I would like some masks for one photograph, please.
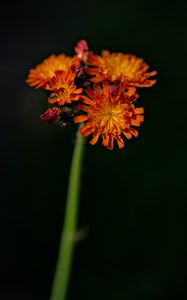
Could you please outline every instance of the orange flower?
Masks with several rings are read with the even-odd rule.
[[[142,59],[130,54],[115,53],[111,53],[107,50],[103,51],[101,56],[92,54],[90,58],[88,64],[94,67],[90,68],[87,68],[87,74],[96,76],[90,80],[93,82],[99,82],[103,80],[108,80],[112,82],[116,81],[125,82],[127,86],[144,87],[150,87],[157,81],[148,79],[150,77],[157,74],[157,71],[147,72],[149,67]]]
[[[31,69],[28,75],[28,79],[26,81],[30,86],[34,86],[37,88],[41,88],[48,89],[48,83],[50,79],[54,76],[55,71],[60,70],[67,72],[73,65],[79,65],[80,63],[79,59],[76,57],[71,57],[65,55],[65,54],[64,54],[57,55],[51,55],[40,64],[38,64],[35,68]]]
[[[57,102],[60,105],[64,105],[65,103],[69,104],[73,101],[78,101],[82,92],[82,88],[77,89],[76,84],[75,86],[74,81],[76,74],[70,70],[67,72],[61,71],[57,71],[55,72],[53,77],[52,78],[48,83],[48,89],[52,91],[52,96],[48,101],[52,104]]]
[[[81,98],[84,104],[77,105],[79,109],[86,113],[79,116],[74,117],[75,123],[86,122],[80,130],[81,135],[85,137],[91,134],[93,134],[90,144],[94,145],[98,140],[101,135],[102,139],[102,144],[112,151],[114,142],[116,140],[120,149],[124,147],[124,141],[122,137],[123,136],[130,140],[133,134],[136,138],[138,136],[138,132],[131,126],[140,126],[141,122],[143,122],[144,118],[141,114],[143,114],[144,110],[143,108],[135,108],[133,101],[137,99],[138,95],[133,93],[125,93],[121,91],[125,88],[120,86],[112,93],[108,82],[102,82],[102,90],[96,84],[93,88],[93,90],[90,88],[86,90],[87,94],[89,97],[81,95],[80,99]]]

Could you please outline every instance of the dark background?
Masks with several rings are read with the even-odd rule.
[[[40,120],[39,116],[47,107],[46,95],[27,86],[25,80],[29,69],[51,54],[64,52],[71,55],[75,44],[81,38],[87,39],[91,49],[97,53],[104,49],[117,52],[132,53],[145,59],[153,69],[158,70],[158,83],[152,88],[141,91],[140,103],[145,107],[145,121],[141,127],[138,139],[127,142],[124,150],[109,151],[100,145],[93,146],[87,145],[85,154],[79,219],[79,227],[88,230],[87,238],[77,244],[68,300],[130,300],[187,299],[186,279],[187,259],[186,232],[187,228],[186,155],[187,146],[186,133],[186,122],[187,100],[186,92],[187,48],[187,2],[177,1],[120,0],[98,1],[41,1],[11,2],[5,1],[1,6],[0,28],[1,32],[0,62],[1,106],[1,190],[0,213],[0,300],[48,300],[58,251],[58,246],[63,220],[69,171],[75,137],[73,129],[47,125]]]

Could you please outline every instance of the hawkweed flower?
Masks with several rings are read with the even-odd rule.
[[[93,54],[90,57],[88,63],[91,67],[87,69],[87,73],[93,77],[89,80],[96,83],[104,80],[108,80],[112,82],[118,81],[121,82],[126,82],[126,86],[143,87],[149,87],[153,85],[156,81],[152,79],[148,79],[157,73],[156,71],[148,72],[149,67],[142,59],[130,54],[115,53],[111,53],[107,50],[103,51],[101,56]]]
[[[28,79],[26,81],[30,86],[38,88],[49,89],[48,82],[49,84],[50,79],[54,76],[55,72],[56,71],[60,70],[66,72],[70,70],[72,66],[78,66],[80,63],[79,59],[76,56],[72,57],[66,56],[65,54],[62,54],[58,55],[52,55],[50,56],[41,63],[36,66],[35,68],[31,69],[28,75]]]
[[[77,88],[74,82],[76,75],[76,73],[72,72],[70,68],[67,72],[63,71],[60,70],[55,72],[53,77],[52,77],[48,83],[48,90],[52,91],[53,93],[53,97],[49,98],[48,101],[52,104],[57,103],[60,105],[64,105],[65,103],[69,104],[73,101],[77,101],[79,98],[83,90],[82,88]]]
[[[76,123],[85,122],[84,126],[80,130],[81,135],[85,137],[92,134],[92,139],[90,140],[90,144],[95,145],[101,135],[102,139],[102,144],[108,149],[112,150],[114,146],[114,140],[116,140],[119,148],[124,148],[124,137],[130,140],[132,136],[138,137],[138,131],[132,126],[140,126],[144,119],[143,115],[142,115],[144,111],[143,107],[135,108],[134,101],[138,98],[138,94],[129,95],[122,91],[120,86],[115,92],[111,93],[110,86],[108,82],[104,81],[102,84],[102,89],[95,85],[94,84],[93,89],[90,88],[86,90],[87,96],[80,96],[83,103],[78,105],[78,108],[86,114],[79,115],[73,118]]]

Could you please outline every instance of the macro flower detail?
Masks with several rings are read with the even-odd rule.
[[[132,136],[138,137],[138,131],[132,126],[140,126],[144,119],[143,115],[142,115],[144,111],[143,107],[135,108],[133,102],[137,99],[138,95],[135,94],[130,96],[123,92],[122,92],[120,86],[112,95],[110,88],[109,82],[102,82],[102,90],[96,85],[93,86],[93,89],[90,88],[86,90],[88,96],[81,96],[82,104],[78,105],[79,109],[85,113],[74,117],[75,124],[76,123],[86,122],[80,130],[81,135],[85,137],[92,134],[92,139],[90,140],[90,144],[95,145],[101,135],[102,139],[102,144],[108,149],[112,150],[114,146],[114,141],[116,140],[119,148],[124,148],[124,137],[130,140]]]
[[[54,75],[55,71],[60,70],[66,72],[68,72],[70,68],[74,66],[78,66],[80,63],[79,59],[76,57],[71,57],[64,55],[66,54],[61,54],[59,55],[52,55],[50,56],[41,63],[36,66],[35,68],[31,69],[29,73],[28,78],[26,81],[29,85],[38,88],[48,89],[48,83],[50,80]]]
[[[90,66],[87,70],[88,75],[95,76],[89,80],[96,83],[104,80],[108,80],[112,82],[116,81],[123,82],[125,81],[127,86],[144,87],[150,87],[157,81],[149,78],[157,74],[157,71],[148,72],[149,67],[142,59],[130,54],[115,53],[111,53],[107,50],[103,51],[101,56],[93,54],[90,57],[88,63],[91,67]]]
[[[78,100],[83,89],[81,88],[77,88],[74,82],[74,81],[76,74],[71,71],[71,68],[68,72],[60,71],[56,71],[51,79],[48,83],[48,90],[50,90],[53,92],[52,96],[47,100],[52,104],[57,103],[60,105],[64,105],[65,103],[69,104],[73,101],[77,101]]]
[[[152,77],[158,73],[155,71],[149,71],[149,65],[142,59],[132,54],[114,53],[110,53],[108,50],[102,51],[101,55],[97,55],[90,51],[86,40],[82,39],[76,43],[73,56],[68,56],[63,53],[59,55],[52,55],[47,58],[28,72],[27,84],[37,89],[40,88],[45,91],[49,106],[45,112],[40,115],[41,120],[49,124],[58,124],[62,127],[69,125],[77,129],[80,122],[80,134],[85,138],[90,136],[90,144],[95,145],[99,140],[108,149],[113,150],[116,144],[120,148],[124,148],[125,141],[138,136],[137,126],[138,128],[144,120],[144,107],[138,107],[139,89],[143,87],[150,87],[154,85],[156,80]]]

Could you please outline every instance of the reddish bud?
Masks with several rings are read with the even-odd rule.
[[[89,51],[88,45],[86,41],[87,40],[81,40],[76,44],[75,48],[75,52],[77,55],[77,57],[85,63],[86,63],[87,59],[88,61]]]
[[[60,108],[56,107],[51,107],[53,108],[46,109],[48,110],[41,115],[40,116],[41,119],[49,124],[54,124],[58,122],[59,122],[59,121],[61,117],[61,112],[62,112]]]

